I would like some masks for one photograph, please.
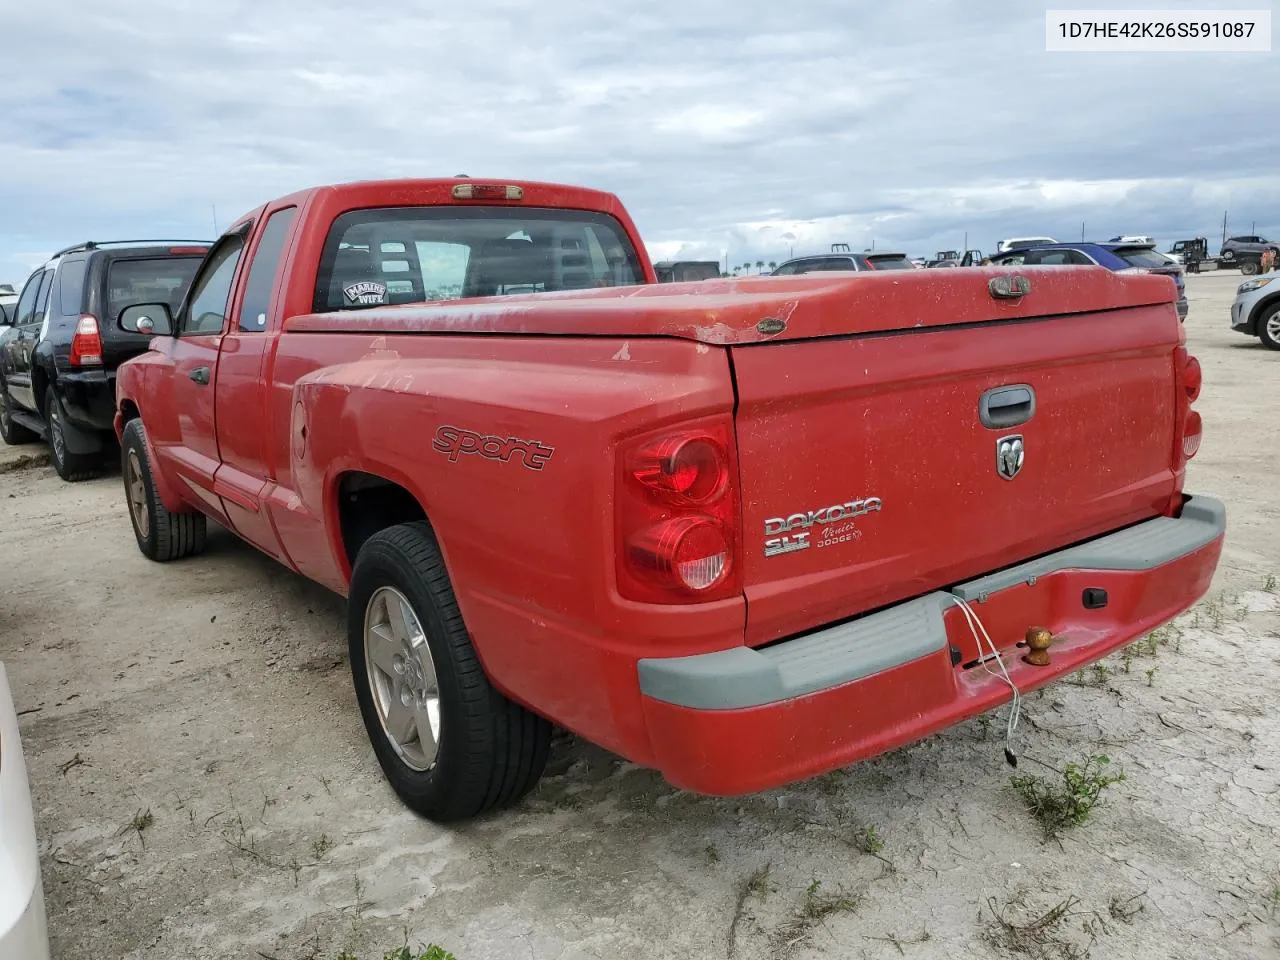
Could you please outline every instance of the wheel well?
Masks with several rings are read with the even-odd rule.
[[[35,365],[31,372],[32,379],[31,383],[34,400],[37,412],[42,417],[46,416],[46,395],[49,383],[47,372],[41,366]]]
[[[427,520],[426,513],[413,494],[400,485],[369,473],[352,472],[341,476],[338,486],[338,511],[343,544],[349,564],[353,565],[361,547],[373,535],[384,529],[399,524]]]
[[[139,417],[141,413],[135,403],[129,400],[125,400],[120,404],[120,409],[122,420],[122,424],[126,424],[130,421]]]
[[[1254,327],[1256,332],[1258,326],[1267,314],[1269,310],[1280,304],[1280,293],[1270,296],[1260,301],[1253,309],[1249,317],[1250,322]]]

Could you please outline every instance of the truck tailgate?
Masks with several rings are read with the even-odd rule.
[[[748,606],[747,643],[759,645],[985,573],[1164,512],[1178,483],[1174,469],[1176,316],[1168,303],[1061,316],[936,326],[731,347],[739,403],[736,424],[743,492],[744,586]],[[985,426],[980,405],[985,394],[996,401]],[[1034,393],[1034,411],[1022,403]]]

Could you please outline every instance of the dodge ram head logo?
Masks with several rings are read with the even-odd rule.
[[[445,425],[437,429],[432,445],[434,449],[447,455],[450,462],[456,462],[460,456],[475,454],[487,459],[508,462],[515,456],[526,469],[541,471],[554,454],[554,448],[536,441],[490,435],[486,436],[467,429]]]
[[[1025,459],[1024,444],[1024,439],[1022,435],[1010,435],[997,440],[996,466],[997,472],[1001,477],[1007,480],[1012,480],[1021,470]]]
[[[766,519],[764,527],[765,536],[764,555],[770,557],[805,550],[815,545],[811,531],[814,526],[823,527],[815,546],[822,547],[859,539],[861,535],[851,522],[854,518],[881,510],[883,501],[877,497],[869,497],[782,517]],[[841,523],[838,529],[828,526]]]

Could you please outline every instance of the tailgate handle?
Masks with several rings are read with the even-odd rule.
[[[1034,390],[1030,385],[1021,384],[997,387],[986,391],[982,396],[979,403],[979,413],[982,424],[986,427],[994,429],[1003,429],[1025,423],[1034,416],[1036,404]]]

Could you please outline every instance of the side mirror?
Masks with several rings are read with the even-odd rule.
[[[170,335],[172,331],[172,317],[168,305],[163,303],[133,304],[124,308],[119,314],[118,323],[121,329],[148,336],[159,335]]]

